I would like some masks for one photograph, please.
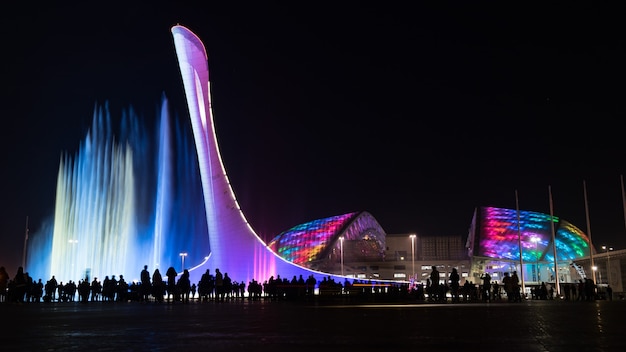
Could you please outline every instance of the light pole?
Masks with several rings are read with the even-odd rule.
[[[598,267],[594,265],[593,267],[592,265],[592,269],[594,276],[594,280],[598,279],[596,278],[597,274]]]
[[[341,270],[341,274],[343,277],[344,273],[344,252],[343,247],[344,237],[342,236],[339,237],[340,243],[340,254]]]
[[[537,282],[538,284],[540,280],[539,269],[539,258],[540,256],[538,250],[538,242],[540,242],[540,238],[536,236],[532,236],[534,237],[531,237],[531,241],[534,242],[535,246],[535,250],[536,254],[535,257],[536,261],[535,266]]]
[[[184,264],[185,258],[188,254],[186,252],[182,252],[178,254],[180,255],[178,256],[181,256],[182,266],[181,272],[184,271]]]
[[[607,256],[607,284],[610,285],[611,276],[610,269],[610,255],[609,251],[613,251],[613,247],[609,247],[604,245],[600,248],[604,249]]]
[[[416,235],[414,234],[412,234],[409,236],[411,240],[412,257],[412,278],[415,279],[415,243]]]
[[[592,269],[594,272],[594,277],[597,275],[595,275],[597,272],[598,279],[597,283],[602,283],[602,279],[601,272],[597,266],[593,266]]]

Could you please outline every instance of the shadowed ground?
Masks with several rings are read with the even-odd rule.
[[[174,304],[93,302],[87,303],[30,303],[19,305],[7,303],[0,304],[0,312],[3,322],[0,337],[1,351],[170,351],[174,349],[189,351],[336,351],[390,351],[408,348],[426,351],[492,350],[523,351],[626,351],[626,301],[569,302],[565,301],[530,301],[521,303],[415,304],[332,304],[254,301],[239,302]]]

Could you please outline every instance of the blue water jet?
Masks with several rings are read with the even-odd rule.
[[[92,125],[77,153],[72,156],[66,153],[61,156],[57,181],[55,207],[51,222],[32,235],[29,243],[26,268],[32,278],[46,280],[53,275],[60,281],[77,281],[87,277],[124,276],[127,282],[138,279],[144,264],[152,271],[158,267],[162,273],[170,266],[182,272],[181,253],[186,253],[185,261],[190,265],[201,262],[208,254],[209,246],[197,157],[190,134],[190,127],[170,117],[168,102],[164,95],[153,129],[148,128],[131,108],[123,112],[119,128],[115,130],[108,104],[95,108]]]

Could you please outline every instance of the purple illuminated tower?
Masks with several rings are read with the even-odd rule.
[[[225,171],[221,158],[213,122],[207,54],[202,41],[192,32],[185,27],[178,25],[171,28],[185,91],[197,152],[205,204],[210,250],[207,250],[206,260],[191,269],[192,281],[198,281],[200,277],[207,269],[213,274],[217,268],[226,273],[234,280],[247,283],[254,279],[262,282],[271,276],[289,279],[302,275],[305,279],[312,275],[319,281],[326,277],[331,277],[342,282],[344,278],[308,268],[285,259],[272,250],[268,246],[255,232],[247,221],[238,204]],[[359,223],[358,212],[347,218],[345,229]],[[335,239],[324,243],[330,247],[337,247],[339,242]],[[384,231],[381,236],[384,242]]]

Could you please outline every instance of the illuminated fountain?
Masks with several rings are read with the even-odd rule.
[[[268,245],[256,233],[248,222],[239,206],[229,182],[219,151],[210,102],[210,88],[207,55],[203,44],[197,36],[183,26],[173,26],[172,33],[187,101],[193,139],[187,130],[173,121],[174,129],[170,127],[167,101],[164,97],[155,133],[150,135],[131,111],[123,115],[121,133],[114,134],[108,108],[99,108],[94,114],[92,129],[74,157],[63,156],[60,163],[53,223],[50,228],[41,230],[29,243],[27,271],[36,279],[46,280],[53,274],[58,281],[79,280],[87,277],[124,276],[127,282],[138,279],[144,264],[152,271],[158,267],[163,274],[170,265],[180,272],[180,263],[190,270],[190,278],[195,284],[206,271],[227,273],[235,281],[249,283],[252,279],[262,282],[270,278],[314,277],[318,282],[328,278],[342,282],[346,277],[319,270],[331,267],[340,252],[343,273],[343,241],[350,241],[360,252],[383,258],[385,234],[373,217],[365,212],[354,212],[302,224],[280,234]]]
[[[124,276],[127,281],[137,279],[144,264],[152,270],[159,268],[164,272],[170,265],[179,270],[179,253],[184,250],[192,259],[205,258],[208,253],[208,240],[206,236],[206,223],[203,218],[204,211],[197,166],[197,160],[189,134],[186,129],[176,126],[174,136],[170,125],[167,101],[164,97],[155,132],[150,134],[132,110],[124,113],[119,131],[115,134],[108,106],[97,108],[94,114],[92,126],[75,156],[62,155],[59,168],[53,224],[33,236],[29,244],[27,270],[34,279],[46,280],[54,274],[58,281],[78,280],[87,277]]]

